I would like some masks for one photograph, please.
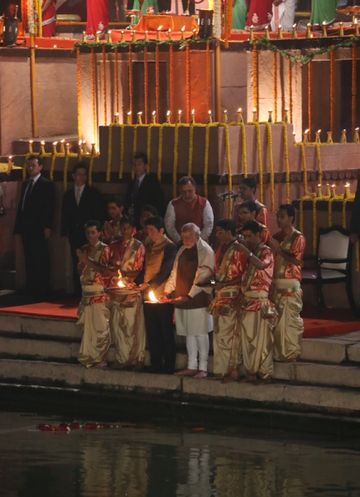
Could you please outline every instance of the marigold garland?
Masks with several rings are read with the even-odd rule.
[[[80,54],[80,50],[78,47],[76,50],[76,85],[77,107],[77,124],[78,136],[80,140],[82,136],[81,114],[81,71]]]
[[[266,123],[267,137],[267,141],[268,159],[270,174],[270,202],[271,210],[274,211],[275,207],[275,175],[273,155],[273,144],[272,127],[271,123]]]
[[[108,146],[107,157],[106,178],[106,182],[108,182],[111,180],[112,162],[112,158],[113,138],[113,130],[114,126],[112,123],[109,127],[108,136]]]
[[[190,123],[189,128],[189,142],[188,161],[188,176],[192,176],[193,156],[194,136],[194,124],[192,123]]]
[[[174,134],[174,145],[173,166],[173,197],[176,197],[177,189],[177,177],[178,163],[179,153],[178,149],[179,141],[179,125],[177,124],[175,125]],[[160,128],[163,129],[163,127]]]
[[[150,123],[147,127],[147,139],[146,137],[147,145],[147,152],[148,164],[149,172],[151,169],[151,156],[152,138],[152,129],[153,125],[151,124]]]
[[[330,130],[333,134],[334,130],[334,122],[335,100],[335,91],[334,87],[335,83],[335,53],[333,50],[331,53],[330,51],[329,72],[329,97],[330,119]]]
[[[305,144],[302,142],[297,145],[300,147],[301,165],[301,169],[303,173],[303,180],[304,196],[308,195],[308,177],[307,166],[305,148]]]
[[[351,199],[344,198],[342,205],[342,226],[345,230],[347,227],[347,221],[346,210],[347,204],[350,200]]]
[[[163,147],[163,131],[164,127],[163,126],[159,126],[158,146],[158,155],[157,174],[158,180],[161,181],[162,171],[162,167]],[[175,129],[176,131],[176,126]]]
[[[288,134],[288,128],[287,123],[283,123],[282,125],[283,129],[283,156],[285,172],[285,182],[286,198],[286,202],[289,203],[291,199],[290,198],[290,168],[289,157]]]
[[[190,47],[187,45],[185,49],[185,85],[186,107],[186,118],[187,122],[190,122],[191,104],[191,83],[190,62]]]
[[[315,257],[317,250],[317,204],[318,200],[322,200],[320,199],[314,198],[312,204],[312,244],[313,254]]]
[[[159,119],[160,105],[160,58],[159,47],[160,46],[156,45],[155,50],[155,104],[156,114]]]
[[[351,107],[352,127],[353,131],[357,125],[357,94],[358,90],[357,89],[357,48],[354,42],[351,49],[352,67],[352,72],[351,95],[352,95],[351,102]]]
[[[304,233],[304,200],[302,199],[300,199],[299,210],[299,226],[301,233]]]
[[[293,64],[291,60],[289,60],[289,69],[288,67],[289,75],[289,101],[290,119],[290,123],[293,123]]]
[[[317,165],[318,175],[318,179],[319,183],[321,183],[323,179],[323,170],[322,166],[321,149],[321,144],[320,142],[316,142],[315,145],[315,152]]]
[[[132,44],[129,44],[128,53],[128,90],[129,102],[128,106],[131,113],[133,112],[133,61]]]
[[[232,172],[231,153],[230,140],[229,125],[225,123],[221,123],[221,124],[224,128],[225,134],[225,154],[226,166],[228,177],[228,191],[231,192],[233,191]],[[229,205],[228,216],[231,217],[233,209],[232,202],[230,200]]]
[[[120,127],[120,152],[119,169],[118,178],[121,179],[123,178],[124,169],[125,155],[125,124],[121,124]]]
[[[307,67],[307,91],[308,89],[307,96],[307,106],[308,122],[309,136],[311,140],[312,132],[313,121],[312,112],[312,98],[313,100],[312,94],[313,90],[312,73],[312,63],[309,63]]]
[[[278,120],[278,110],[277,112],[278,106],[278,61],[277,54],[275,51],[273,54],[273,97],[274,115],[274,119],[276,123]]]
[[[172,114],[174,114],[175,110],[174,101],[174,58],[173,45],[170,45],[169,48],[169,108]]]
[[[133,157],[137,152],[137,147],[138,131],[138,127],[140,127],[136,124],[132,126],[133,132],[133,142],[132,151]]]
[[[56,153],[52,153],[51,157],[51,161],[49,175],[50,180],[53,181],[54,179],[55,166],[56,160],[58,156],[58,154]]]
[[[66,149],[64,162],[63,177],[63,187],[65,192],[67,190],[68,180],[68,171],[70,158],[70,154],[68,150],[69,149]]]
[[[209,155],[210,139],[210,135],[211,123],[206,124],[205,132],[205,136],[204,155],[204,174],[203,178],[204,188],[204,196],[207,197],[208,195],[208,182],[209,160]]]
[[[259,183],[260,201],[263,202],[264,198],[264,183],[263,172],[264,174],[263,165],[262,149],[261,144],[261,134],[260,125],[258,122],[254,123],[255,127],[256,139],[257,159],[258,167]]]
[[[148,61],[148,51],[147,47],[144,47],[143,61],[144,69],[144,118],[146,125],[149,121],[148,116],[148,94],[149,82]]]
[[[209,89],[211,88],[211,59],[210,44],[209,40],[207,40],[206,45],[205,63],[206,63],[205,73],[206,77],[206,88]],[[212,106],[211,103],[211,93],[212,92],[208,91],[208,106],[210,110]]]
[[[257,109],[257,112],[259,116],[259,99],[258,101],[259,96],[259,92],[258,73],[258,52],[256,44],[253,45],[252,56],[252,60],[253,82],[253,107]]]
[[[119,107],[120,109],[119,102],[119,90],[120,86],[119,81],[119,56],[118,51],[119,50],[115,49],[115,66],[114,70],[115,74],[115,99],[116,103],[115,104],[116,112],[119,113]]]
[[[104,115],[104,124],[106,127],[107,123],[107,57],[105,49],[105,47],[104,46],[102,51],[103,63],[103,95]]]
[[[242,156],[241,158],[242,162],[242,173],[245,178],[248,176],[248,170],[247,149],[246,128],[245,122],[241,122],[240,124],[241,136],[242,152],[241,150]]]

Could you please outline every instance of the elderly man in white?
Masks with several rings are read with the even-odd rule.
[[[176,257],[173,268],[164,290],[165,295],[173,301],[175,306],[175,321],[177,334],[186,337],[186,344],[188,356],[188,367],[175,374],[183,376],[192,376],[196,378],[206,378],[209,352],[209,333],[212,329],[212,318],[207,309],[211,299],[212,288],[206,285],[214,274],[215,258],[213,250],[200,236],[200,228],[193,223],[186,223],[181,230],[181,237],[183,244]]]

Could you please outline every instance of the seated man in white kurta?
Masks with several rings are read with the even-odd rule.
[[[212,329],[212,318],[207,309],[211,299],[211,287],[202,285],[210,279],[214,273],[215,261],[214,253],[210,246],[200,238],[200,228],[192,223],[187,223],[182,227],[181,236],[183,244],[176,257],[173,269],[167,282],[164,291],[166,295],[173,299],[175,306],[175,322],[177,334],[185,336],[188,356],[188,368],[175,374],[183,376],[192,376],[196,378],[206,378],[209,352],[209,333]]]

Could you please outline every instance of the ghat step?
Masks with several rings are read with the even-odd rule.
[[[196,400],[211,403],[216,402],[249,403],[267,408],[281,408],[300,411],[323,413],[335,413],[343,415],[360,416],[360,397],[357,391],[327,387],[322,388],[306,385],[294,385],[279,382],[265,385],[255,385],[243,383],[236,383],[224,384],[215,380],[199,380],[177,377],[173,375],[160,375],[126,372],[111,370],[86,369],[79,365],[29,361],[0,359],[0,379],[2,383],[16,383],[46,386],[54,386],[81,390],[86,389],[119,392],[145,393],[154,396],[162,396],[179,401]]]

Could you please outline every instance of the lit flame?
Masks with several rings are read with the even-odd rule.
[[[148,295],[149,301],[155,303],[159,302],[159,301],[155,295],[154,291],[152,290],[150,290]]]
[[[118,288],[125,288],[126,286],[122,278],[122,275],[120,269],[118,272],[118,279],[117,284]]]

